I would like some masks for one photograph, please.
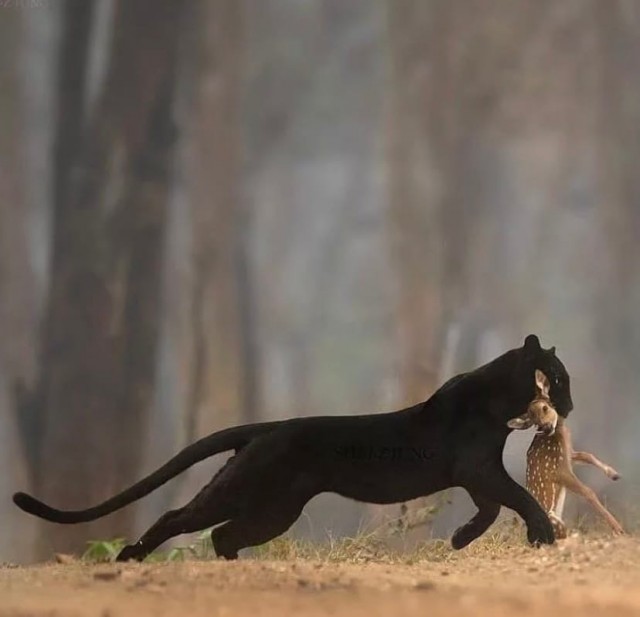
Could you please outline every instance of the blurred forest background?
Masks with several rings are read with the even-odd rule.
[[[640,479],[640,379],[640,270],[637,266],[640,225],[640,2],[633,0],[57,0],[8,0],[0,13],[0,560],[27,561],[82,547],[88,539],[135,536],[165,509],[186,501],[223,461],[205,462],[139,503],[94,524],[69,527],[41,524],[12,506],[10,493],[25,489],[60,507],[87,507],[135,481],[201,435],[236,423],[304,415],[384,412],[425,399],[448,377],[491,359],[536,332],[546,348],[555,344],[571,375],[576,408],[571,418],[576,446],[591,450],[618,468],[624,478],[614,486],[593,470],[579,471],[626,522],[634,518]],[[292,532],[316,538],[353,533],[376,512],[365,506],[325,494],[312,501]],[[448,504],[419,536],[445,536],[474,509],[464,492],[451,491]],[[508,468],[522,482],[528,434],[511,436],[505,455]],[[570,514],[587,511],[570,497]]]

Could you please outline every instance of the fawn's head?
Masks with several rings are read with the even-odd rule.
[[[534,425],[538,427],[540,433],[549,436],[554,434],[558,421],[558,414],[551,402],[549,396],[550,384],[548,379],[544,373],[540,370],[536,368],[535,373],[536,396],[529,404],[527,410],[524,414],[507,422],[507,427],[518,430],[525,430]]]

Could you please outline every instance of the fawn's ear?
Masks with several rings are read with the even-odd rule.
[[[550,384],[548,379],[544,373],[541,370],[537,369],[535,371],[535,378],[536,388],[539,394],[540,394],[546,398],[549,396]]]
[[[528,413],[521,416],[512,419],[507,422],[507,426],[512,429],[519,430],[526,430],[532,426],[533,426],[533,420],[530,418]]]

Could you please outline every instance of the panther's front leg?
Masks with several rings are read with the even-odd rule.
[[[493,502],[509,508],[517,512],[526,523],[528,541],[535,546],[542,544],[553,544],[555,540],[553,528],[548,516],[536,500],[527,490],[512,479],[504,468],[501,462],[488,464],[476,468],[482,470],[467,477],[461,484],[473,496],[479,497],[486,503]],[[488,512],[484,516],[486,521],[488,517]],[[480,528],[479,523],[475,529]]]
[[[470,521],[456,529],[452,537],[451,543],[453,548],[457,550],[461,549],[465,547],[484,533],[495,521],[500,511],[500,504],[485,498],[481,495],[475,492],[469,491],[470,496],[479,510]]]

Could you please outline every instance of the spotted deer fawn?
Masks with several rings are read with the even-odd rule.
[[[601,461],[589,452],[573,451],[570,432],[563,418],[557,414],[549,398],[549,381],[542,371],[536,369],[535,376],[537,394],[529,405],[525,414],[508,422],[510,428],[523,430],[535,425],[539,428],[527,452],[526,488],[537,500],[549,515],[556,537],[562,539],[567,537],[567,530],[562,518],[567,489],[584,498],[606,521],[616,534],[621,534],[625,531],[617,520],[603,505],[593,490],[580,481],[574,473],[572,468],[573,462],[590,464],[600,469],[612,480],[618,480],[620,476],[615,469]]]

